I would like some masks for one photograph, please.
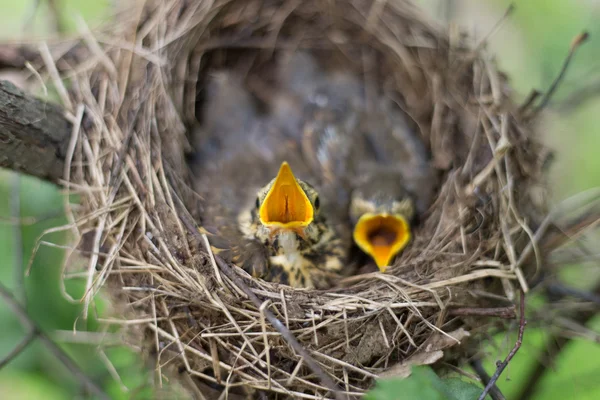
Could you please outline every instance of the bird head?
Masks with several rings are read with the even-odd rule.
[[[353,238],[358,247],[374,260],[381,272],[385,272],[395,256],[403,250],[411,239],[411,221],[415,212],[413,201],[409,195],[396,185],[374,182],[376,183],[355,189],[351,196],[350,215],[354,225]]]
[[[276,177],[258,191],[253,210],[250,213],[250,218],[245,230],[248,236],[253,236],[267,246],[274,246],[281,245],[280,237],[293,234],[300,247],[304,241],[313,244],[319,241],[322,230],[317,227],[319,216],[320,201],[317,191],[309,184],[295,177],[288,163],[283,162]]]

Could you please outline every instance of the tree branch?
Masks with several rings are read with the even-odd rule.
[[[64,159],[71,133],[71,126],[60,107],[35,98],[19,89],[7,81],[0,81],[0,166],[31,175],[57,183],[63,175]]]
[[[537,389],[539,383],[548,370],[548,366],[552,365],[562,350],[567,346],[571,339],[562,335],[555,334],[550,336],[546,342],[546,349],[551,346],[556,349],[549,353],[548,356],[541,359],[538,358],[536,363],[531,368],[523,382],[528,382],[523,387],[521,391],[514,399],[523,400],[530,399]],[[570,318],[584,326],[597,314],[597,310],[580,311]],[[600,296],[600,281],[596,283],[595,287],[590,293],[596,296]]]
[[[10,353],[0,360],[0,370],[7,365],[22,352],[35,340],[37,336],[35,330],[26,335],[22,340],[22,341],[17,344]]]
[[[477,359],[470,362],[473,369],[481,379],[484,385],[488,385],[491,379],[487,372],[483,366],[481,360]],[[489,391],[489,394],[492,400],[506,400],[504,396],[497,386],[494,384]]]
[[[500,376],[509,363],[520,348],[522,344],[523,337],[526,324],[525,313],[525,295],[522,289],[520,292],[520,318],[518,335],[517,340],[513,348],[509,353],[503,362],[498,362],[497,368],[495,372],[485,387],[484,391],[483,391],[478,400],[484,400],[487,395],[495,385]]]

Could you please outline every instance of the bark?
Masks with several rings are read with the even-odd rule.
[[[63,174],[65,156],[71,132],[71,126],[60,107],[35,98],[19,89],[8,81],[0,81],[0,166],[31,175],[57,183]]]

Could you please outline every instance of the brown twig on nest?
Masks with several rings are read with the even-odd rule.
[[[324,385],[334,394],[337,399],[347,399],[350,397],[341,395],[341,391],[333,381],[327,374],[315,361],[305,348],[301,345],[295,337],[277,317],[267,308],[263,306],[265,302],[261,301],[255,294],[232,269],[229,265],[218,256],[214,254],[214,258],[220,270],[240,288],[248,297],[252,302],[264,315],[275,329],[279,332],[286,341],[303,359],[306,364],[319,378]],[[195,237],[199,246],[203,241],[196,225],[186,211],[182,210],[180,217],[187,229],[189,233]]]
[[[503,362],[499,363],[495,372],[485,387],[483,393],[479,396],[478,400],[485,400],[485,398],[497,381],[504,370],[520,348],[522,344],[523,337],[525,328],[527,322],[525,318],[525,294],[523,290],[520,290],[520,303],[519,307],[520,315],[519,327],[517,340],[513,348],[509,353]]]
[[[559,73],[542,99],[540,103],[528,116],[528,118],[532,118],[539,114],[539,112],[545,108],[554,94],[563,79],[573,57],[576,51],[582,44],[586,42],[589,37],[589,32],[582,32],[574,38],[570,46],[569,52],[563,63],[563,64]]]

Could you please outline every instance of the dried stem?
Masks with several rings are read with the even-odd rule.
[[[542,100],[535,110],[532,112],[531,117],[535,117],[542,109],[546,107],[548,103],[554,94],[560,83],[563,79],[570,63],[576,51],[582,44],[586,42],[589,37],[589,32],[582,32],[574,38],[571,44],[568,54],[558,75],[553,82],[548,91],[542,99]]]
[[[509,353],[505,360],[502,363],[498,364],[497,368],[495,372],[485,387],[483,393],[479,396],[478,400],[485,400],[485,398],[497,381],[504,370],[520,348],[522,344],[523,336],[526,324],[525,313],[525,293],[520,289],[520,318],[518,335],[517,340],[513,348]]]

